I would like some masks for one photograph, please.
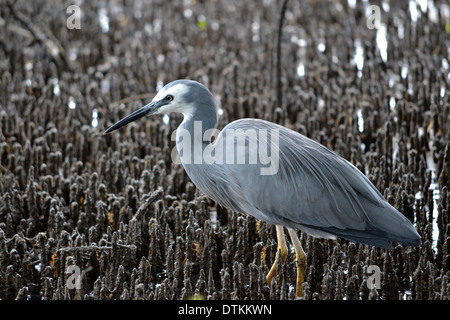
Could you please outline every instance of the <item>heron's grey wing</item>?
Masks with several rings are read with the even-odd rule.
[[[250,129],[255,129],[257,133],[264,132],[264,134],[257,134],[258,146],[266,144],[274,162],[278,158],[278,166],[275,174],[262,174],[263,162],[252,165],[248,163],[240,164],[231,161],[225,166],[234,181],[234,186],[259,213],[246,212],[255,215],[261,215],[267,222],[298,228],[313,234],[331,234],[351,240],[383,247],[390,247],[388,240],[406,243],[413,238],[414,245],[418,244],[417,233],[409,221],[386,201],[364,174],[346,160],[322,145],[306,137],[286,128],[266,121],[253,119],[241,119],[230,124],[223,130],[226,141],[226,131],[240,129],[245,132]],[[247,140],[247,161],[251,156],[248,150],[254,149]]]

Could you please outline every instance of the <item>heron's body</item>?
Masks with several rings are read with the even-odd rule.
[[[364,174],[346,160],[322,145],[302,135],[287,128],[267,121],[255,119],[241,119],[226,125],[213,144],[225,143],[226,131],[239,129],[279,130],[279,171],[272,175],[260,175],[261,163],[253,164],[239,164],[235,161],[224,161],[218,164],[183,164],[187,173],[196,186],[210,198],[224,207],[251,215],[268,223],[301,230],[313,236],[327,238],[339,237],[358,242],[385,248],[391,248],[389,241],[398,242],[409,245],[418,245],[417,232],[409,221],[386,201]],[[247,160],[251,144],[247,143],[245,149]],[[267,144],[271,151],[271,140],[262,142]]]
[[[412,223],[387,202],[366,176],[346,160],[322,145],[288,128],[266,121],[255,119],[241,119],[226,125],[211,143],[209,131],[217,127],[217,113],[214,98],[207,88],[197,82],[188,80],[179,80],[168,84],[157,94],[151,103],[115,124],[107,132],[114,130],[144,115],[155,113],[179,112],[184,114],[184,119],[177,131],[177,146],[183,166],[193,183],[210,198],[219,204],[230,209],[248,214],[277,226],[278,241],[283,243],[282,226],[288,227],[299,258],[305,263],[305,257],[294,230],[300,230],[317,237],[332,238],[338,237],[383,248],[391,248],[390,241],[417,246],[421,240]],[[269,157],[252,157],[265,147],[266,155],[270,153],[276,163],[272,171],[261,174],[267,166]],[[206,154],[214,154],[214,161],[206,161],[202,157]],[[234,153],[226,152],[230,146],[234,149]]]

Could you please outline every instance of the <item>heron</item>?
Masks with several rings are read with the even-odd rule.
[[[300,231],[315,237],[329,239],[341,238],[363,244],[387,249],[392,248],[391,241],[408,246],[419,246],[420,236],[411,222],[390,204],[364,174],[343,157],[319,143],[291,129],[265,120],[249,118],[235,120],[218,132],[218,111],[214,96],[206,86],[194,80],[176,80],[167,84],[157,92],[152,101],[119,121],[106,130],[105,135],[142,117],[155,114],[181,113],[184,117],[176,132],[176,145],[182,165],[192,182],[209,198],[223,207],[252,216],[275,226],[277,238],[277,251],[274,262],[266,277],[269,286],[277,273],[277,262],[284,263],[289,252],[283,228],[288,231],[295,254],[296,276],[296,297],[302,298],[307,258],[296,232]]]

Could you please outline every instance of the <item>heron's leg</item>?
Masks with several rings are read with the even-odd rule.
[[[276,225],[277,239],[278,244],[277,249],[275,260],[269,272],[266,277],[268,284],[270,285],[274,276],[276,275],[277,271],[277,263],[279,255],[281,255],[281,260],[283,264],[288,254],[288,250],[286,242],[284,233],[283,226],[279,225]]]
[[[296,255],[297,278],[296,285],[296,294],[297,298],[303,297],[303,284],[306,272],[306,255],[302,247],[296,231],[293,229],[287,228],[294,247]]]

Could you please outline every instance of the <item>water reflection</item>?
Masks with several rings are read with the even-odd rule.
[[[362,46],[361,41],[360,39],[356,39],[355,42],[355,54],[353,58],[353,62],[355,63],[358,70],[358,78],[361,78],[362,74],[362,71],[364,63],[364,50]]]
[[[380,28],[377,30],[376,37],[376,43],[380,53],[381,59],[382,57],[383,62],[386,62],[388,58],[387,50],[388,46],[387,37],[387,29],[385,24],[380,24]]]
[[[106,8],[100,8],[98,11],[98,17],[99,23],[103,33],[108,33],[109,31],[109,17],[108,17]]]
[[[429,189],[434,191],[433,192],[433,214],[432,212],[433,220],[433,230],[432,237],[433,241],[432,248],[436,249],[437,242],[439,235],[439,229],[437,224],[438,214],[438,202],[440,198],[440,193],[439,186],[435,181],[435,171],[432,171],[432,182],[430,185]]]
[[[96,108],[94,108],[92,114],[92,120],[91,124],[93,128],[97,128],[98,124],[98,112]]]
[[[389,102],[389,106],[391,111],[394,112],[395,112],[396,102],[395,98],[394,97],[390,97]]]
[[[300,62],[297,67],[297,75],[300,77],[304,77],[305,73],[305,67],[303,63],[304,62]]]
[[[306,61],[307,57],[307,42],[304,38],[299,38],[295,35],[291,37],[291,42],[298,46],[299,47],[297,53],[298,59],[300,60],[296,68],[296,72],[299,77],[304,77],[305,75],[305,65],[304,61]]]
[[[70,96],[69,98],[68,105],[69,109],[73,109],[72,110],[76,108],[76,103],[73,97],[74,96]]]
[[[412,0],[410,2],[409,0],[409,5],[410,17],[414,24],[416,23],[419,15],[419,13],[417,9],[416,2]]]
[[[353,9],[356,8],[356,0],[348,0],[347,2],[349,7]]]
[[[53,93],[55,96],[59,96],[60,94],[60,89],[59,82],[58,78],[54,78],[52,79],[53,89]]]
[[[362,111],[363,110],[359,109],[357,111],[357,117],[358,129],[360,133],[364,132],[364,120],[363,116]]]
[[[325,42],[321,42],[324,40],[321,40],[317,46],[318,51],[323,53],[324,51],[325,53],[326,47]]]
[[[401,77],[402,79],[406,79],[408,74],[409,68],[409,66],[407,62],[404,62],[401,67]]]

